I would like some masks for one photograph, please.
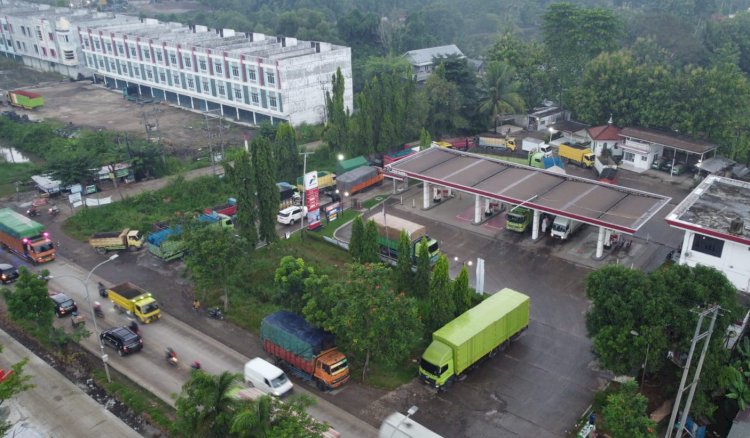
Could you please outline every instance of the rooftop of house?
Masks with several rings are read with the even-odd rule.
[[[454,54],[464,58],[464,55],[456,45],[452,44],[451,45],[441,46],[414,50],[406,52],[405,55],[409,59],[411,64],[416,66],[432,64],[434,57],[445,56]]]
[[[574,121],[566,120],[559,120],[550,127],[555,130],[555,131],[572,134],[585,129],[590,125]]]
[[[646,128],[625,127],[621,130],[620,135],[627,138],[628,137],[647,142],[652,143],[660,144],[664,146],[698,154],[704,154],[713,150],[717,149],[718,146],[714,144],[682,135]]]
[[[587,129],[589,137],[593,140],[598,141],[617,141],[621,140],[620,133],[620,128],[614,125],[610,124],[593,127]]]
[[[733,179],[710,175],[703,180],[666,218],[667,222],[673,226],[720,238],[750,245],[750,183]],[[731,229],[732,222],[739,222],[738,229]]]

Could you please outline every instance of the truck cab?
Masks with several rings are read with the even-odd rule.
[[[348,364],[348,360],[345,355],[336,349],[332,349],[320,355],[318,358],[314,375],[320,381],[324,382],[330,388],[334,388],[342,385],[348,381],[350,377]]]
[[[438,388],[444,387],[454,375],[453,358],[453,351],[449,346],[439,341],[433,340],[423,354],[420,363],[419,371],[420,379],[431,387]]]
[[[572,233],[576,231],[582,224],[582,223],[571,219],[560,216],[557,216],[554,220],[551,226],[551,236],[554,238],[564,240],[568,239]]]
[[[532,211],[526,207],[516,206],[507,213],[506,229],[521,233],[525,232],[532,220]]]

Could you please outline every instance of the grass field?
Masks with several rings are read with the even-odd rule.
[[[35,164],[29,163],[19,163],[15,164],[11,163],[0,162],[0,198],[4,198],[13,195],[16,191],[15,182],[19,181],[25,183],[29,181],[31,176],[35,174],[38,168]],[[28,188],[22,185],[21,189],[22,191]]]

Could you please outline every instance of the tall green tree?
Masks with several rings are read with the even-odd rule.
[[[454,316],[458,316],[471,308],[473,304],[473,297],[475,293],[469,286],[469,274],[466,266],[463,266],[459,274],[453,282],[453,297],[455,308]]]
[[[240,235],[248,244],[251,249],[256,247],[258,240],[258,235],[257,224],[258,220],[257,211],[257,202],[255,177],[250,156],[247,152],[241,151],[236,158],[233,165],[230,163],[224,163],[225,173],[237,191],[238,200],[236,224]]]
[[[23,327],[31,333],[44,339],[49,335],[52,328],[54,316],[54,305],[48,294],[47,283],[25,267],[19,267],[19,277],[16,283],[14,292],[7,288],[2,289],[5,298],[9,315],[11,319]]]
[[[280,197],[278,187],[275,180],[275,167],[270,140],[263,138],[256,138],[252,143],[252,162],[255,173],[255,185],[257,193],[257,199],[258,219],[259,223],[258,230],[258,236],[260,240],[268,243],[272,243],[279,239],[276,230],[276,219],[278,212],[280,201]]]
[[[379,237],[377,226],[373,220],[368,220],[365,226],[362,255],[361,259],[361,263],[376,263],[380,261],[380,247],[378,241],[378,235]]]
[[[423,127],[420,133],[420,149],[423,150],[428,148],[431,146],[432,140],[429,132],[425,129]]]
[[[365,234],[365,227],[361,216],[357,216],[353,221],[351,235],[349,243],[349,252],[354,261],[362,262],[364,248]]]
[[[399,242],[397,256],[397,262],[396,267],[393,272],[394,276],[394,285],[396,292],[411,292],[414,274],[412,270],[413,262],[411,251],[411,242],[408,235],[405,230],[401,230],[399,238]]]
[[[428,104],[427,122],[427,126],[430,132],[438,136],[464,129],[468,127],[468,121],[461,114],[461,110],[463,103],[463,98],[460,93],[459,88],[455,83],[448,81],[445,77],[445,69],[444,65],[440,64],[425,82],[421,90],[424,97]]]
[[[233,418],[231,429],[232,437],[248,438],[298,437],[303,438],[322,438],[330,426],[315,420],[307,414],[306,409],[314,403],[313,399],[305,395],[282,401],[266,395],[255,401],[249,401],[241,404]]]
[[[326,120],[323,137],[333,152],[339,152],[350,153],[349,114],[349,110],[345,105],[344,99],[345,87],[345,79],[339,67],[336,72],[332,77],[332,90],[326,92]]]
[[[297,177],[301,175],[303,170],[302,167],[294,128],[289,123],[283,123],[278,127],[274,147],[274,157],[276,164],[276,177],[275,181],[286,181],[294,183]]]
[[[229,304],[228,283],[226,279],[232,276],[234,272],[235,264],[227,262],[243,252],[240,243],[234,237],[233,232],[227,229],[195,224],[186,224],[182,237],[186,247],[185,262],[195,283],[204,291],[209,291],[218,290],[222,291],[225,312],[228,308]],[[207,297],[204,292],[203,302]]]
[[[639,393],[637,384],[631,381],[623,383],[618,390],[608,396],[602,410],[603,421],[606,429],[615,438],[641,438],[656,437],[655,429],[656,425],[648,416],[647,411],[648,399]]]
[[[283,256],[275,273],[274,281],[278,291],[274,298],[275,302],[282,304],[286,307],[295,312],[300,313],[304,306],[305,289],[307,280],[316,276],[314,268],[306,265],[303,259],[290,256]]]
[[[422,332],[422,324],[418,314],[416,301],[402,293],[395,293],[392,288],[390,269],[382,264],[375,263],[366,265],[356,264],[350,265],[344,282],[334,284],[321,290],[312,290],[313,295],[326,295],[324,298],[310,300],[305,309],[305,315],[308,320],[335,334],[341,346],[363,365],[363,379],[364,379],[371,359],[384,364],[392,364],[399,363],[408,357],[419,337],[413,334]],[[316,307],[332,303],[331,307]]]
[[[491,61],[488,65],[483,80],[483,85],[484,97],[480,102],[478,112],[484,116],[485,124],[496,128],[499,115],[509,115],[522,113],[525,108],[524,101],[520,93],[521,87],[521,83],[515,80],[516,73],[510,66],[504,63],[496,61]]]
[[[509,33],[504,33],[495,43],[489,53],[488,58],[489,62],[496,61],[504,63],[514,70],[516,74],[512,79],[521,83],[519,92],[524,99],[525,107],[530,108],[537,106],[548,96],[552,95],[550,70],[547,61],[547,53],[543,44],[533,41],[527,41]]]
[[[176,418],[175,427],[181,436],[190,437],[225,437],[229,435],[238,403],[231,395],[231,390],[241,383],[241,375],[226,371],[219,375],[213,375],[199,371],[192,373],[188,382],[183,385],[182,390],[175,403],[176,409]]]
[[[467,121],[468,125],[476,129],[483,130],[485,126],[484,120],[478,120],[477,111],[480,94],[479,86],[474,67],[469,64],[467,58],[454,54],[446,56],[441,56],[433,59],[433,63],[442,65],[444,69],[444,78],[448,81],[455,84],[461,97],[461,102],[460,113],[462,118]]]
[[[427,323],[427,330],[432,333],[444,325],[455,317],[456,309],[454,300],[452,284],[449,272],[449,263],[446,255],[440,255],[433,270],[430,285],[429,305],[430,303],[429,319]]]
[[[416,267],[414,276],[413,291],[415,296],[420,299],[426,298],[429,296],[430,288],[430,282],[432,270],[427,240],[423,238],[417,245],[417,254]]]

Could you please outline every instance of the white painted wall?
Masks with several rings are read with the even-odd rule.
[[[724,273],[732,284],[739,290],[750,294],[750,246],[744,245],[730,241],[725,241],[721,258],[716,257],[700,252],[691,250],[695,233],[686,230],[687,239],[684,241],[688,244],[683,246],[683,258],[680,260],[689,266],[693,267],[699,264],[706,266],[712,267]]]

